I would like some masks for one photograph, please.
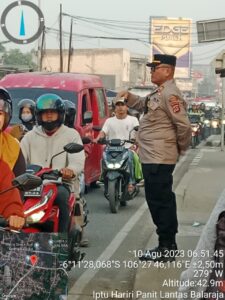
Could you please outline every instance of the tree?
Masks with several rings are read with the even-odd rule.
[[[3,61],[5,65],[18,66],[26,66],[26,67],[35,69],[36,68],[36,64],[33,61],[33,56],[32,52],[24,53],[26,54],[22,53],[19,49],[12,49],[7,52],[4,53],[3,57]]]

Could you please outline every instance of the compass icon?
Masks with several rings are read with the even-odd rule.
[[[19,0],[12,3],[6,7],[1,16],[1,27],[2,31],[7,38],[11,41],[18,44],[26,44],[31,43],[38,39],[42,33],[44,29],[44,17],[42,12],[38,6],[33,3],[29,1]],[[15,14],[17,19],[19,19],[18,28],[17,32],[12,32],[12,29],[10,30],[9,22],[7,22],[7,19],[14,20],[15,18]],[[32,22],[32,26],[27,26],[24,12],[28,7],[28,14],[32,19],[36,19],[36,22]],[[30,32],[31,27],[36,29],[32,32]],[[15,24],[13,27],[16,28]],[[12,13],[14,14],[12,18]],[[11,13],[11,18],[10,16]]]

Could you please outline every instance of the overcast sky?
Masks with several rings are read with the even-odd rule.
[[[118,24],[113,21],[113,29],[109,27],[108,22],[102,21],[102,26],[98,26],[91,22],[76,20],[74,22],[74,31],[78,34],[83,34],[96,36],[133,37],[138,38],[142,41],[127,41],[105,40],[98,38],[76,37],[73,41],[73,48],[92,48],[101,47],[126,48],[133,53],[148,54],[150,50],[148,39],[148,26],[150,16],[164,16],[172,18],[189,18],[193,20],[192,48],[194,63],[209,63],[217,53],[225,48],[225,41],[208,44],[198,44],[196,40],[196,21],[201,20],[225,18],[225,0],[152,0],[60,0],[30,0],[36,4],[41,3],[41,10],[43,11],[46,26],[52,28],[58,28],[58,23],[59,7],[61,2],[63,8],[63,12],[77,16],[88,18],[93,18],[111,20],[118,20]],[[12,34],[18,35],[20,20],[15,9],[8,14],[7,21],[7,26]],[[30,32],[31,36],[37,22],[36,17],[30,9],[24,9],[26,32]],[[58,37],[57,33],[49,32],[47,35],[47,48],[58,48]],[[37,42],[29,45],[18,45],[10,43],[5,45],[6,48],[19,48],[23,51],[27,51],[37,46]],[[63,17],[63,29],[69,33],[70,17]],[[0,13],[14,0],[1,0]],[[124,29],[125,24],[124,22],[121,30],[119,21],[127,21],[127,29]],[[0,41],[6,41],[5,37],[0,31]],[[64,38],[64,47],[68,47],[68,38]],[[134,22],[134,33],[131,29],[132,25],[131,21]]]

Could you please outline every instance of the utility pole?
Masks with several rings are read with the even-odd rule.
[[[63,72],[63,56],[62,41],[62,4],[60,4],[60,8],[59,23],[59,30],[60,38],[59,36],[60,40],[60,72]]]
[[[42,63],[41,60],[41,37],[38,38],[37,49],[37,61],[38,71],[41,71],[41,67]],[[38,6],[41,10],[41,0],[38,0]]]
[[[73,18],[71,18],[70,34],[69,42],[68,57],[68,67],[67,71],[69,74],[70,70],[70,66],[71,58],[73,51],[72,46],[72,42],[73,26]]]
[[[44,49],[45,35],[45,27],[43,28],[42,37],[41,45],[40,54],[39,69],[39,71],[42,71],[42,65],[44,53]]]
[[[224,118],[225,106],[224,108],[225,102],[225,53],[222,54],[222,59],[216,59],[216,62],[217,66],[215,70],[216,75],[217,74],[220,74],[220,76],[222,80],[222,101],[221,118],[221,151],[224,151]]]

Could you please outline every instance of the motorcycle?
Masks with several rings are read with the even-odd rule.
[[[199,139],[201,128],[200,130],[200,125],[197,123],[192,123],[191,125],[192,133],[191,146],[193,150],[199,143]]]
[[[199,144],[203,129],[201,121],[200,115],[194,114],[189,114],[189,118],[191,125],[192,133],[191,146],[193,150],[198,144]]]
[[[211,120],[211,128],[212,128],[211,130],[212,134],[220,134],[221,130],[221,120],[218,118],[213,117]]]
[[[204,138],[206,138],[210,136],[211,134],[211,123],[210,119],[205,119],[204,122]]]
[[[0,191],[0,195],[5,193],[11,190],[16,188],[24,192],[24,191],[28,191],[36,188],[42,184],[42,181],[40,177],[30,174],[26,173],[17,177],[12,180],[12,186],[4,190]],[[8,226],[8,221],[6,220],[1,216],[0,217],[0,227],[2,231],[11,230],[9,231],[20,232],[16,230],[12,230],[6,226]]]
[[[118,212],[119,203],[122,206],[126,206],[128,200],[132,199],[139,193],[139,189],[137,186],[132,194],[128,194],[128,187],[130,175],[129,166],[128,159],[129,161],[129,152],[127,148],[125,148],[125,143],[135,143],[130,137],[130,131],[129,136],[129,140],[114,139],[108,140],[99,140],[99,143],[107,145],[103,153],[102,164],[102,176],[104,183],[105,190],[104,194],[106,198],[109,202],[110,209],[113,214]],[[131,130],[138,130],[138,126]]]
[[[65,146],[63,151],[52,156],[49,168],[43,168],[37,165],[30,165],[27,170],[30,174],[34,174],[42,179],[42,185],[32,190],[25,192],[24,197],[24,214],[26,218],[26,224],[22,231],[27,233],[50,232],[58,233],[59,219],[59,208],[54,203],[57,193],[57,186],[62,184],[62,176],[60,172],[52,169],[52,162],[54,158],[64,152],[73,153],[77,153],[83,150],[83,145],[72,143],[70,143]],[[70,221],[68,231],[68,261],[74,261],[75,263],[83,259],[85,253],[81,253],[79,249],[79,245],[82,235],[82,227],[74,222],[74,215],[76,211],[76,201],[74,193],[72,191],[70,194],[68,203],[69,207],[69,219]],[[84,222],[83,227],[87,224]]]

